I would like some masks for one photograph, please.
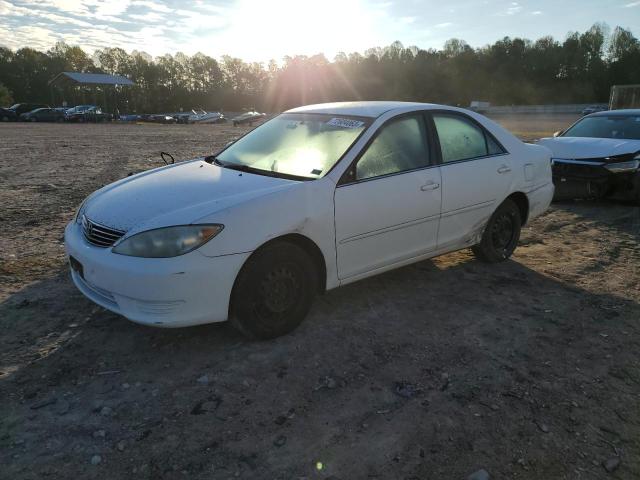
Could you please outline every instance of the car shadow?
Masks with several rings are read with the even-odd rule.
[[[599,226],[609,229],[614,229],[626,234],[630,235],[637,239],[640,239],[640,207],[630,202],[611,199],[602,199],[598,200],[568,200],[552,203],[553,208],[560,209],[571,213],[583,221],[593,222]]]
[[[2,336],[0,391],[1,396],[0,460],[10,478],[49,475],[82,476],[96,468],[117,478],[144,472],[150,478],[182,478],[183,472],[206,478],[213,470],[222,477],[272,478],[278,473],[312,475],[318,461],[326,461],[326,474],[344,478],[363,478],[373,472],[383,478],[396,477],[400,472],[459,479],[481,464],[499,476],[529,478],[571,476],[576,468],[600,471],[583,453],[586,448],[598,458],[611,456],[611,444],[626,451],[623,473],[640,470],[640,451],[636,439],[640,417],[637,407],[639,305],[629,299],[582,290],[512,261],[496,265],[480,264],[466,250],[383,274],[321,295],[302,327],[286,337],[264,342],[247,341],[225,323],[175,330],[165,330],[137,325],[92,304],[76,291],[65,270],[25,288],[0,305]],[[527,471],[512,458],[513,447],[527,450]],[[102,459],[100,467],[89,464],[96,454]]]

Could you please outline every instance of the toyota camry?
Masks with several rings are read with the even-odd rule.
[[[263,124],[214,155],[146,171],[106,186],[87,197],[65,230],[65,242],[74,283],[83,294],[96,303],[135,322],[162,327],[178,327],[229,320],[243,333],[256,338],[270,338],[290,332],[304,319],[318,293],[421,260],[468,247],[482,260],[497,263],[510,257],[518,243],[521,226],[546,210],[553,195],[549,149],[524,143],[485,116],[463,109],[429,104],[394,102],[356,102],[314,105],[289,110]]]

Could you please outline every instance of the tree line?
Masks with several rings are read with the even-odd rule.
[[[628,30],[618,27],[611,31],[605,24],[596,24],[583,33],[571,32],[562,42],[548,36],[533,40],[506,37],[482,48],[473,48],[461,39],[451,39],[439,50],[404,46],[399,42],[358,53],[340,53],[330,62],[324,55],[284,57],[283,62],[251,63],[228,56],[215,59],[201,53],[190,56],[180,53],[153,58],[144,52],[128,52],[119,48],[105,48],[89,55],[79,47],[59,43],[45,53],[26,47],[16,51],[0,46],[0,96],[4,101],[52,103],[52,90],[48,83],[58,72],[67,71],[120,74],[135,82],[135,86],[108,92],[122,112],[141,113],[186,110],[198,107],[209,110],[236,110],[247,108],[275,111],[310,103],[351,100],[396,100],[419,101],[467,106],[471,100],[485,100],[497,105],[607,102],[611,84],[640,83],[640,41]],[[67,87],[53,93],[53,99],[95,98],[96,90]]]

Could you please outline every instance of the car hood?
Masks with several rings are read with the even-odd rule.
[[[538,144],[548,147],[552,152],[553,158],[566,159],[594,159],[635,153],[640,151],[640,140],[576,137],[556,137],[554,138],[544,138],[539,140]]]
[[[202,160],[194,160],[141,173],[121,180],[102,188],[88,198],[82,212],[90,220],[108,227],[132,233],[143,230],[165,226],[190,224],[203,217],[256,197],[291,187],[301,182],[241,172],[212,165]]]

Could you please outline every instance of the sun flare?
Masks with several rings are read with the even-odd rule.
[[[339,0],[326,0],[319,2],[312,2],[296,0],[277,0],[266,2],[258,2],[247,0],[240,0],[229,22],[230,26],[226,36],[229,50],[239,57],[249,59],[262,59],[272,57],[278,62],[285,53],[311,55],[324,52],[330,60],[337,53],[342,50],[351,51],[362,50],[369,47],[375,43],[372,15],[361,0],[352,0],[347,2]]]

